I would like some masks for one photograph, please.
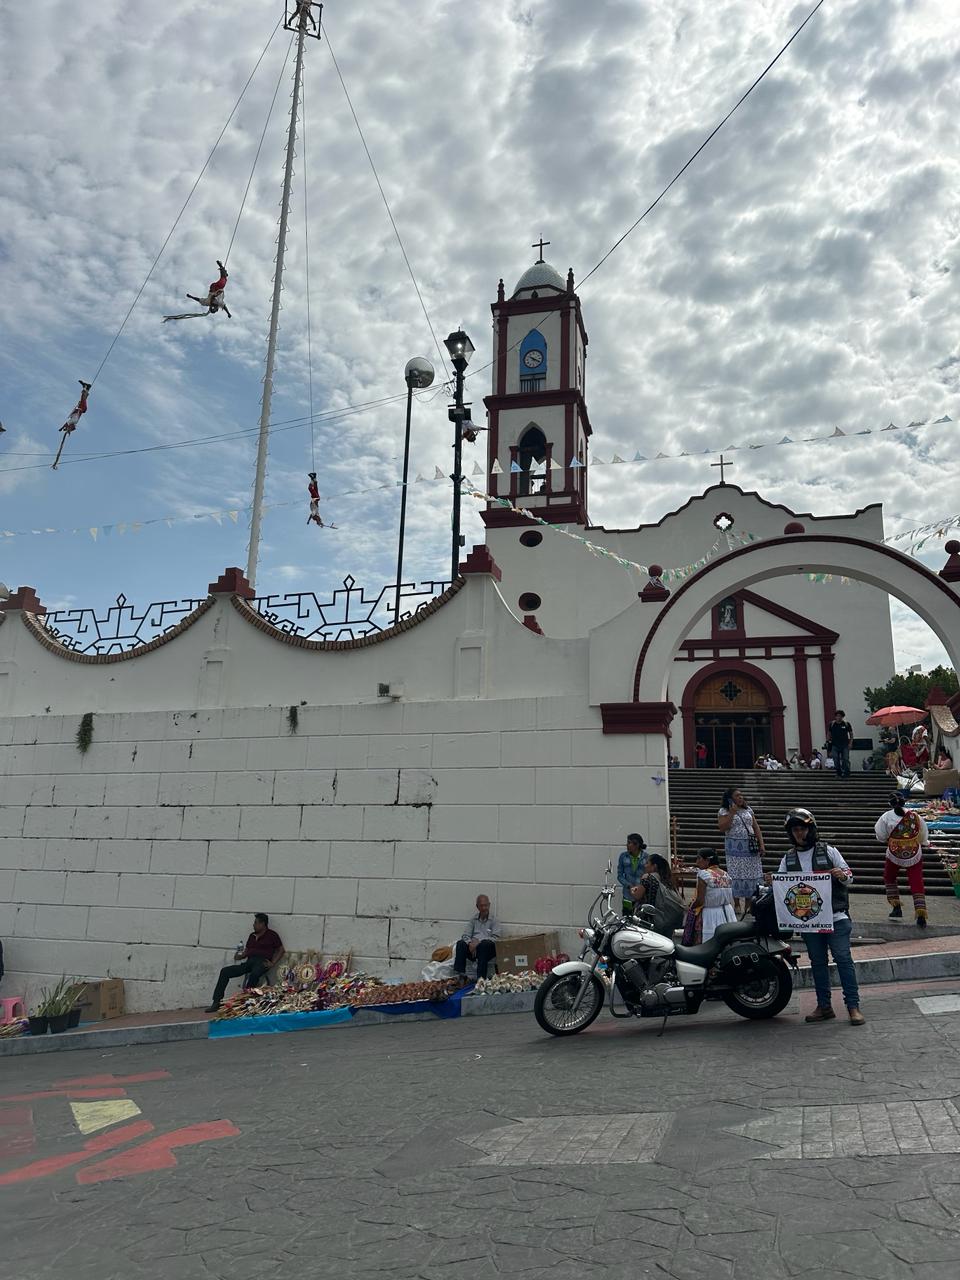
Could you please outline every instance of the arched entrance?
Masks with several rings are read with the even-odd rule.
[[[685,582],[661,608],[643,643],[635,671],[633,691],[635,705],[646,708],[645,718],[652,723],[656,707],[664,708],[663,718],[668,724],[667,688],[676,652],[699,618],[727,595],[762,580],[797,573],[839,573],[877,587],[905,603],[925,621],[944,646],[954,666],[960,663],[960,597],[947,581],[909,557],[880,544],[845,536],[800,534],[765,540],[736,550],[711,562]]]
[[[696,742],[702,742],[707,748],[707,767],[749,769],[760,754],[768,752],[784,759],[784,702],[777,685],[765,671],[749,663],[733,659],[722,659],[698,671],[688,682],[684,690],[681,706],[683,720],[684,762],[688,768],[694,766]]]

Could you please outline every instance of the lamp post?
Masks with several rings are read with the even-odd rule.
[[[449,419],[455,424],[454,453],[454,471],[451,477],[453,484],[452,550],[451,580],[455,580],[459,574],[462,443],[464,420],[470,418],[469,407],[465,407],[463,401],[464,373],[475,348],[465,331],[461,329],[450,334],[444,341],[456,375],[454,403],[448,410]]]
[[[413,389],[425,389],[432,384],[435,374],[432,364],[424,357],[414,357],[406,363],[404,375],[407,387],[406,416],[399,533],[394,625],[400,621],[400,604],[407,495]]]

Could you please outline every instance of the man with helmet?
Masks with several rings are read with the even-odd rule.
[[[796,808],[787,814],[783,827],[792,846],[779,865],[778,873],[830,873],[832,877],[833,932],[828,934],[806,934],[803,939],[810,959],[817,999],[817,1009],[805,1019],[807,1023],[821,1022],[834,1019],[829,968],[830,953],[836,963],[851,1026],[863,1025],[865,1020],[860,1008],[860,998],[850,941],[852,926],[849,914],[849,882],[852,878],[851,870],[837,849],[820,840],[814,815],[806,809]]]

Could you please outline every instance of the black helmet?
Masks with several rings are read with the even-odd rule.
[[[784,830],[790,837],[791,829],[797,825],[806,825],[809,829],[809,837],[811,845],[816,843],[818,839],[818,831],[815,817],[809,810],[797,807],[789,811],[784,821]]]

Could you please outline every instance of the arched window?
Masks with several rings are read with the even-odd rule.
[[[518,480],[518,495],[523,496],[544,492],[546,478],[546,439],[544,433],[535,423],[530,423],[519,440],[517,461],[521,470]]]
[[[546,380],[547,366],[547,346],[544,338],[538,329],[529,332],[521,342],[519,353],[519,375],[521,392],[539,391],[543,389]]]

